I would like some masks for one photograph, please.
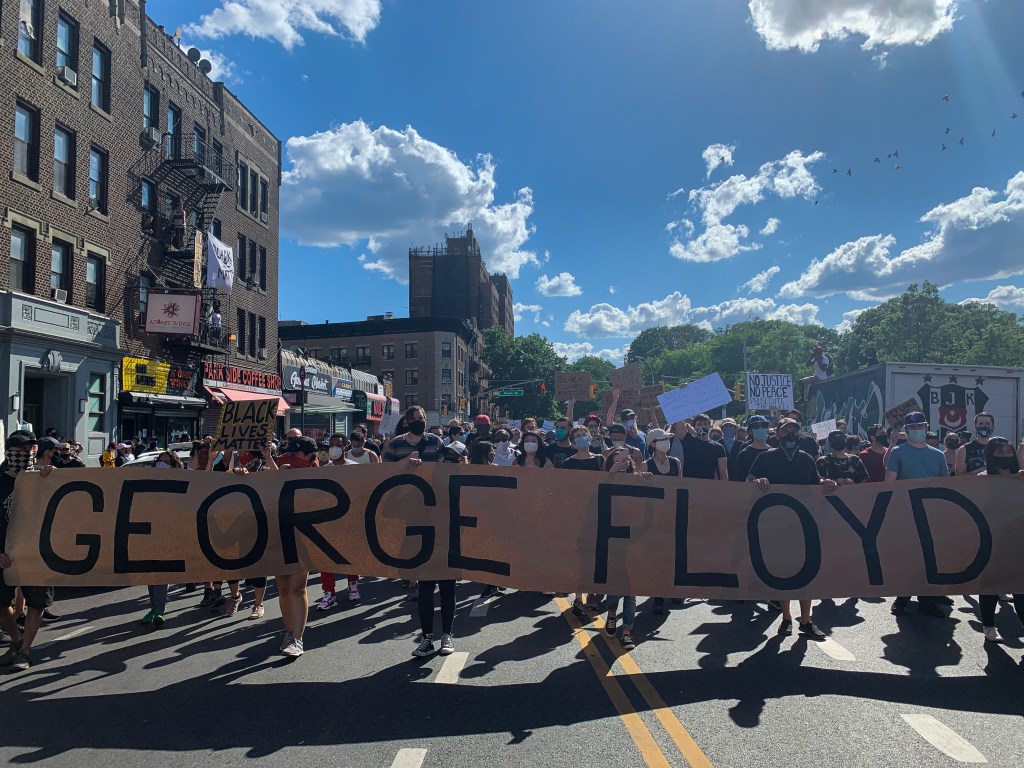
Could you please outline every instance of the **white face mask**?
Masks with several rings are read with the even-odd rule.
[[[523,447],[526,453],[532,454],[538,451],[539,444],[534,441],[530,441],[523,444]]]
[[[655,440],[654,445],[655,449],[663,452],[667,453],[671,447],[673,441],[669,440]]]
[[[340,446],[331,446],[328,452],[329,458],[333,461],[340,459],[343,455],[344,451]]]
[[[510,446],[510,442],[507,440],[497,441],[497,447],[498,451],[504,454],[509,452]]]
[[[612,443],[615,448],[621,448],[625,446],[627,441],[623,440],[612,440]]]

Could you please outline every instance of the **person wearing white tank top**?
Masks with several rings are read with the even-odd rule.
[[[347,460],[356,464],[367,464],[380,462],[380,458],[374,453],[365,448],[365,439],[361,432],[356,431],[350,435],[351,447],[344,453]]]

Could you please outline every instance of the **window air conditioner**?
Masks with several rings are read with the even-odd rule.
[[[268,221],[268,214],[265,212],[261,212],[261,216],[260,216],[262,224],[263,223],[267,223]]]
[[[65,83],[73,87],[77,87],[77,74],[71,67],[63,66],[58,68],[58,78]]]
[[[267,360],[267,351],[266,347],[260,347],[258,350],[258,360]]]
[[[67,290],[53,288],[55,289],[51,289],[51,298],[55,301],[62,303],[67,303],[68,294]]]
[[[162,139],[162,133],[160,129],[154,126],[145,129],[143,133],[143,143],[149,148],[155,147],[161,143]]]

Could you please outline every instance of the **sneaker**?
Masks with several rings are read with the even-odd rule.
[[[242,602],[242,597],[240,593],[237,597],[232,597],[228,599],[225,605],[224,614],[225,617],[230,617],[236,614]]]
[[[618,623],[618,617],[616,612],[610,611],[608,614],[605,624],[605,631],[607,635],[615,636]]]
[[[814,625],[812,621],[807,623],[800,623],[799,628],[800,634],[812,640],[820,641],[826,639],[826,634]]]
[[[11,666],[14,671],[27,671],[31,666],[31,660],[29,654],[20,651],[15,657]]]
[[[585,607],[592,611],[597,612],[601,610],[603,602],[603,595],[589,595]]]
[[[248,618],[250,620],[258,620],[263,618],[265,610],[263,605],[257,605],[253,607],[253,608]]]
[[[577,599],[573,604],[571,610],[572,613],[579,618],[585,618],[587,615],[582,602]]]
[[[412,653],[413,656],[420,657],[426,657],[432,655],[435,651],[432,639],[432,635],[423,635],[420,642]]]
[[[204,588],[204,595],[198,607],[211,607],[213,604],[216,597],[214,592],[212,588]]]
[[[296,658],[304,654],[303,641],[292,637],[290,643],[282,649],[282,653],[286,656],[293,658]]]
[[[54,613],[48,609],[44,609],[42,619],[42,623],[45,624],[56,622],[62,619],[62,616]]]
[[[153,623],[154,627],[161,627],[165,622],[164,615],[159,613],[155,613],[153,617]]]
[[[679,606],[683,605],[685,602],[685,598],[674,597],[676,598],[671,598],[671,604]]]
[[[19,655],[21,645],[21,641],[19,641],[10,643],[7,650],[0,658],[0,667],[4,667],[11,666],[14,662],[15,658]]]
[[[327,611],[336,606],[337,604],[337,600],[334,592],[327,591],[323,593],[322,597],[317,601],[316,606],[318,611]]]
[[[992,626],[983,628],[984,636],[986,642],[994,642],[996,643],[1001,642],[1001,638],[996,627]]]
[[[150,610],[139,622],[140,625],[145,625],[150,624],[154,622],[155,612]]]
[[[419,599],[419,590],[417,581],[411,581],[409,585],[406,597],[407,601],[417,602]]]
[[[631,651],[636,647],[630,631],[624,629],[621,634],[620,641],[621,647],[626,651]]]
[[[455,649],[453,643],[452,636],[449,634],[443,634],[440,643],[439,654],[442,656],[446,656],[454,653]]]
[[[348,602],[357,602],[361,600],[361,594],[357,586],[350,586],[348,589]]]
[[[294,640],[293,634],[285,629],[282,638],[280,645],[280,650],[283,652],[285,648],[289,647]]]
[[[793,620],[782,618],[777,634],[781,636],[791,636],[793,633]]]
[[[197,587],[195,583],[190,583],[185,585],[184,590],[185,593],[190,593],[195,591]]]

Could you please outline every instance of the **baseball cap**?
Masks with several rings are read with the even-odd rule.
[[[595,414],[589,414],[583,421],[583,425],[585,426],[595,422],[599,425],[601,425],[602,421],[600,417]]]
[[[625,409],[621,411],[621,417],[624,421],[630,419],[635,419],[637,414],[631,409]]]
[[[319,450],[316,441],[309,437],[303,436],[292,440],[289,444],[289,452],[300,453],[315,453]]]
[[[776,430],[779,430],[786,426],[791,425],[795,426],[799,428],[801,424],[794,419],[786,417],[780,420],[776,426]]]
[[[64,448],[67,444],[62,443],[51,437],[43,437],[38,440],[37,443],[39,453],[47,450],[60,449]]]
[[[608,426],[608,430],[609,434],[615,433],[618,434],[626,434],[627,431],[625,426],[620,423],[613,423]]]
[[[445,449],[456,453],[461,456],[466,454],[466,449],[465,445],[458,441],[452,441],[449,445],[445,446]]]
[[[17,430],[10,433],[5,442],[5,449],[12,449],[25,448],[38,443],[34,433],[28,430]]]
[[[656,441],[669,439],[673,436],[661,428],[658,428],[647,431],[647,443],[651,444]]]
[[[904,419],[904,426],[915,425],[928,425],[928,419],[923,413],[914,411],[907,414]]]
[[[768,419],[762,415],[754,415],[749,417],[746,423],[748,429],[758,425],[768,425],[769,423]]]
[[[477,425],[486,424],[490,425],[490,419],[488,415],[484,414],[481,414],[475,417],[474,423]]]

